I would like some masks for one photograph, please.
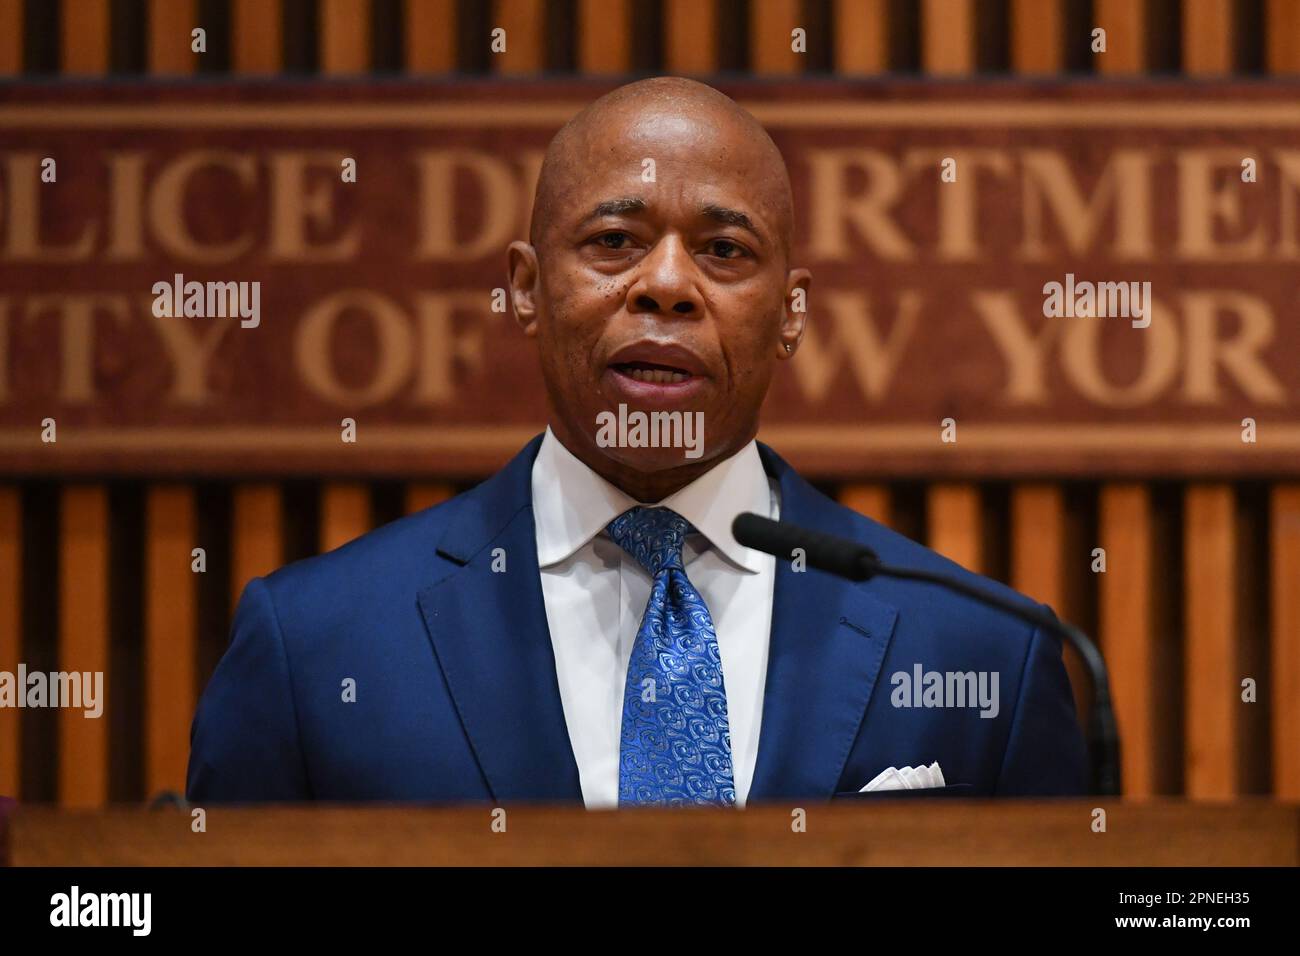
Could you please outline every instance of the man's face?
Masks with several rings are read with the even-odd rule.
[[[654,472],[683,466],[683,448],[597,447],[598,414],[626,405],[628,411],[703,413],[703,462],[728,457],[756,433],[758,412],[785,341],[797,340],[803,321],[788,308],[795,287],[808,285],[806,271],[788,272],[781,194],[785,181],[774,182],[771,153],[754,148],[743,126],[713,123],[666,111],[642,112],[585,136],[572,151],[573,169],[556,191],[543,231],[537,238],[532,322],[521,313],[525,329],[536,336],[557,434],[581,458],[595,452],[639,472]],[[512,249],[512,280],[519,291],[518,257]]]

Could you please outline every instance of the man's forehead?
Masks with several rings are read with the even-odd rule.
[[[570,224],[586,219],[597,204],[630,196],[644,200],[647,210],[678,211],[687,206],[695,213],[707,205],[737,211],[777,233],[790,229],[789,182],[782,157],[766,133],[754,119],[715,90],[671,99],[653,93],[596,103],[559,132],[548,150],[538,187],[543,217]]]
[[[622,142],[611,148],[593,150],[584,154],[586,161],[565,169],[557,196],[562,205],[560,212],[565,220],[586,215],[592,206],[633,198],[639,200],[640,208],[607,209],[605,213],[661,210],[669,206],[685,205],[701,208],[706,206],[741,207],[753,213],[769,213],[779,206],[779,192],[786,188],[784,177],[773,171],[764,177],[761,158],[711,144],[702,149],[685,149],[680,144],[664,143],[653,149],[640,148],[642,144]]]

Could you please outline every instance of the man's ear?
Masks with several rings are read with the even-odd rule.
[[[777,348],[778,358],[785,359],[793,356],[803,336],[806,324],[808,304],[808,293],[811,283],[811,273],[808,269],[801,268],[790,270],[787,277],[786,294]]]
[[[535,337],[537,329],[536,291],[540,273],[536,251],[532,245],[521,241],[514,241],[508,247],[508,268],[513,308],[516,320],[526,335]]]

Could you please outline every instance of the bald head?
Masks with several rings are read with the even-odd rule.
[[[641,176],[645,170],[644,160],[654,160],[657,167],[676,157],[705,154],[742,172],[750,186],[750,201],[768,215],[782,251],[788,253],[793,226],[792,199],[788,174],[780,151],[756,119],[727,96],[705,84],[684,78],[658,77],[626,84],[597,99],[572,118],[553,138],[545,154],[536,189],[529,241],[543,254],[547,232],[561,208],[573,200],[580,184],[596,168],[612,163],[630,164],[629,173]]]

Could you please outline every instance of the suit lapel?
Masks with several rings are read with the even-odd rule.
[[[818,571],[795,572],[791,561],[777,558],[768,664],[758,756],[749,801],[805,796],[830,796],[835,790],[873,692],[897,619],[896,609],[870,595],[871,583],[855,584]],[[760,446],[766,467],[781,483],[781,519],[828,533],[843,533],[842,512],[801,478],[766,446]]]
[[[508,466],[465,498],[438,546],[439,553],[450,561],[448,573],[419,591],[418,600],[433,648],[465,730],[495,800],[582,800],[580,781],[565,722],[540,581],[531,500],[531,468],[541,438],[534,439]],[[505,571],[493,571],[494,554],[504,557]]]

